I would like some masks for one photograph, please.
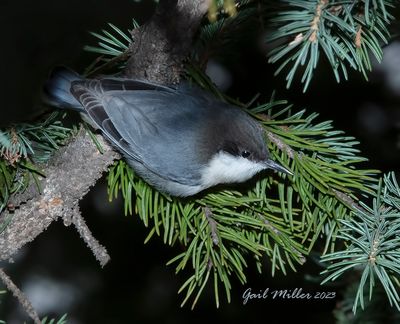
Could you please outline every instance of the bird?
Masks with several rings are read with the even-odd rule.
[[[127,162],[140,177],[157,190],[178,197],[188,197],[220,184],[242,183],[250,179],[262,170],[271,169],[291,175],[291,171],[271,159],[264,130],[260,124],[241,108],[218,99],[203,89],[185,82],[172,86],[158,84],[146,81],[114,76],[91,79],[86,79],[68,68],[58,67],[53,70],[44,86],[44,100],[49,104],[58,108],[71,109],[77,111],[97,129],[99,129],[105,138],[126,158]]]

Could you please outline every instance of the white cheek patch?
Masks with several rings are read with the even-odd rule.
[[[265,164],[254,162],[242,157],[233,156],[224,152],[220,152],[214,156],[207,166],[203,169],[202,180],[202,186],[206,188],[223,183],[238,183],[246,181],[262,170],[268,168]]]

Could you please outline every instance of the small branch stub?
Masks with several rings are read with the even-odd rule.
[[[0,268],[0,279],[4,284],[8,290],[9,291],[17,298],[20,304],[35,324],[40,324],[42,323],[39,317],[39,316],[30,302],[26,297],[22,291],[18,288],[7,274],[6,274],[2,268]]]
[[[355,38],[355,44],[357,48],[361,48],[362,44],[362,28],[361,24],[358,28]]]
[[[316,42],[319,29],[319,25],[321,20],[321,15],[322,17],[323,10],[329,3],[329,1],[327,0],[320,0],[316,8],[315,14],[314,18],[311,23],[311,30],[312,32],[309,38],[309,41],[313,43]]]
[[[92,234],[81,214],[78,207],[73,211],[72,221],[81,237],[87,245],[91,250],[93,254],[100,264],[102,268],[110,261],[110,257],[105,247],[101,245],[98,241]]]
[[[209,207],[205,207],[204,209],[204,213],[209,225],[211,234],[211,238],[214,245],[217,246],[219,245],[219,239],[218,235],[217,222],[213,219],[213,215],[212,212]]]

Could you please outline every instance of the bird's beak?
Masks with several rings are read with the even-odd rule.
[[[280,172],[282,172],[289,175],[293,175],[293,173],[289,170],[284,167],[278,163],[270,159],[269,159],[264,162],[267,167],[277,171]]]

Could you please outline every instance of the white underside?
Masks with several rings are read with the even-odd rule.
[[[245,158],[239,157],[233,157],[232,155],[221,152],[214,156],[210,162],[202,169],[202,176],[199,184],[193,186],[171,181],[167,181],[150,172],[140,163],[130,159],[130,164],[134,167],[135,171],[144,178],[144,180],[155,186],[158,190],[166,192],[176,196],[189,196],[194,195],[201,191],[218,184],[231,183],[238,183],[243,182],[251,178],[259,172],[267,168],[266,164],[253,162]]]
[[[251,161],[251,160],[241,157],[236,157],[224,152],[220,152],[215,155],[209,163],[204,169],[201,181],[201,187],[204,189],[218,184],[227,183],[238,183],[243,182],[251,178],[259,172],[267,168],[266,164]]]

